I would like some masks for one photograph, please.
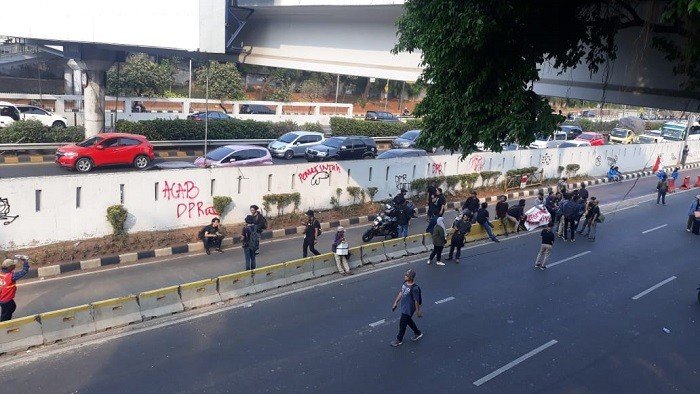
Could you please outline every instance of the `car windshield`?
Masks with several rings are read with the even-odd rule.
[[[335,148],[340,148],[343,142],[343,140],[339,138],[329,138],[323,142],[323,146],[324,145]]]
[[[682,141],[684,137],[685,131],[685,127],[682,126],[670,125],[667,124],[662,127],[661,132],[662,137],[667,140]]]
[[[613,129],[611,133],[611,135],[615,137],[626,138],[627,136],[627,130],[621,129]]]
[[[412,131],[408,131],[401,135],[400,138],[401,138],[412,141],[416,139],[419,136],[420,132],[421,131],[415,130],[410,130]]]
[[[102,138],[98,137],[99,136],[95,136],[76,144],[77,146],[84,147],[88,147],[93,146],[102,141]]]
[[[291,143],[295,141],[298,137],[298,135],[294,133],[287,133],[279,137],[278,141],[285,143]]]
[[[595,137],[595,135],[591,134],[582,133],[578,138],[580,139],[587,140],[593,140]]]
[[[384,159],[395,158],[399,156],[396,152],[388,151],[382,153],[377,156],[377,159]]]
[[[220,161],[235,151],[227,147],[221,147],[212,151],[207,154],[206,158],[213,161]]]
[[[653,138],[648,136],[641,136],[638,138],[638,142],[641,143],[653,143],[657,141]]]
[[[541,141],[547,141],[550,137],[550,135],[540,135],[538,136],[537,136],[536,140]]]

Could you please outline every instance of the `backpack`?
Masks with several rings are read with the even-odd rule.
[[[265,217],[261,215],[260,216],[261,220],[260,221],[259,229],[261,230],[265,230],[267,227],[267,221]]]
[[[204,240],[205,235],[206,231],[206,226],[199,231],[197,236],[199,240]]]
[[[260,236],[257,230],[257,225],[252,225],[250,228],[250,232],[248,242],[248,248],[256,252],[259,248],[260,242]]]
[[[418,301],[417,299],[418,305],[422,305],[422,291],[418,285],[414,282],[414,283],[411,287],[411,292],[410,290],[409,294],[411,298],[414,302],[416,301],[414,298],[413,293],[413,289],[416,288],[418,289]]]

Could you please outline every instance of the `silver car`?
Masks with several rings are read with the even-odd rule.
[[[307,148],[322,143],[325,139],[323,133],[304,131],[292,131],[283,135],[268,145],[268,149],[273,157],[282,157],[286,159],[291,159],[300,156],[304,156]]]

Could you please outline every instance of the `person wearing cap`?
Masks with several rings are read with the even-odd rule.
[[[422,338],[423,334],[418,328],[412,318],[414,312],[419,318],[423,315],[421,309],[422,301],[421,289],[415,282],[415,278],[416,274],[414,270],[410,269],[404,274],[404,282],[392,306],[392,311],[396,310],[400,303],[401,317],[399,323],[399,332],[395,340],[390,343],[393,347],[401,346],[407,326],[411,328],[415,335],[410,340],[416,341]]]
[[[700,212],[700,194],[694,197],[690,205],[688,213],[687,230],[689,232],[691,232],[693,226],[696,220],[700,220],[700,218],[696,218],[696,213]]]
[[[398,193],[393,199],[393,203],[397,206],[400,206],[404,204],[406,200],[405,195],[406,197],[407,191],[405,188],[401,188],[399,195]]]
[[[16,304],[14,300],[16,291],[16,286],[15,282],[25,276],[29,270],[29,260],[27,256],[15,256],[15,259],[5,259],[2,264],[0,270],[0,322],[11,320],[13,314],[16,309]],[[19,271],[14,271],[18,260],[23,261],[23,268]]]
[[[321,227],[319,221],[315,218],[315,214],[313,210],[309,210],[306,212],[307,220],[303,223],[305,227],[304,233],[303,248],[303,257],[307,258],[309,249],[314,255],[318,255],[321,253],[316,250],[315,246],[317,239],[321,232]]]
[[[347,241],[345,237],[345,229],[341,226],[339,226],[335,235],[334,241],[332,245],[332,250],[336,263],[337,268],[339,273],[344,276],[347,275],[353,275],[348,264],[348,251],[349,247]]]
[[[243,248],[246,266],[246,270],[251,270],[256,269],[256,255],[259,248],[260,241],[259,234],[253,215],[247,215],[245,219],[245,225],[242,230],[241,234],[242,240],[242,248]]]

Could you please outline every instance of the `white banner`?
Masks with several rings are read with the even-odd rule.
[[[526,215],[525,226],[528,231],[530,231],[539,227],[545,226],[550,222],[551,216],[548,212],[543,205],[537,205],[529,210],[524,214]]]

